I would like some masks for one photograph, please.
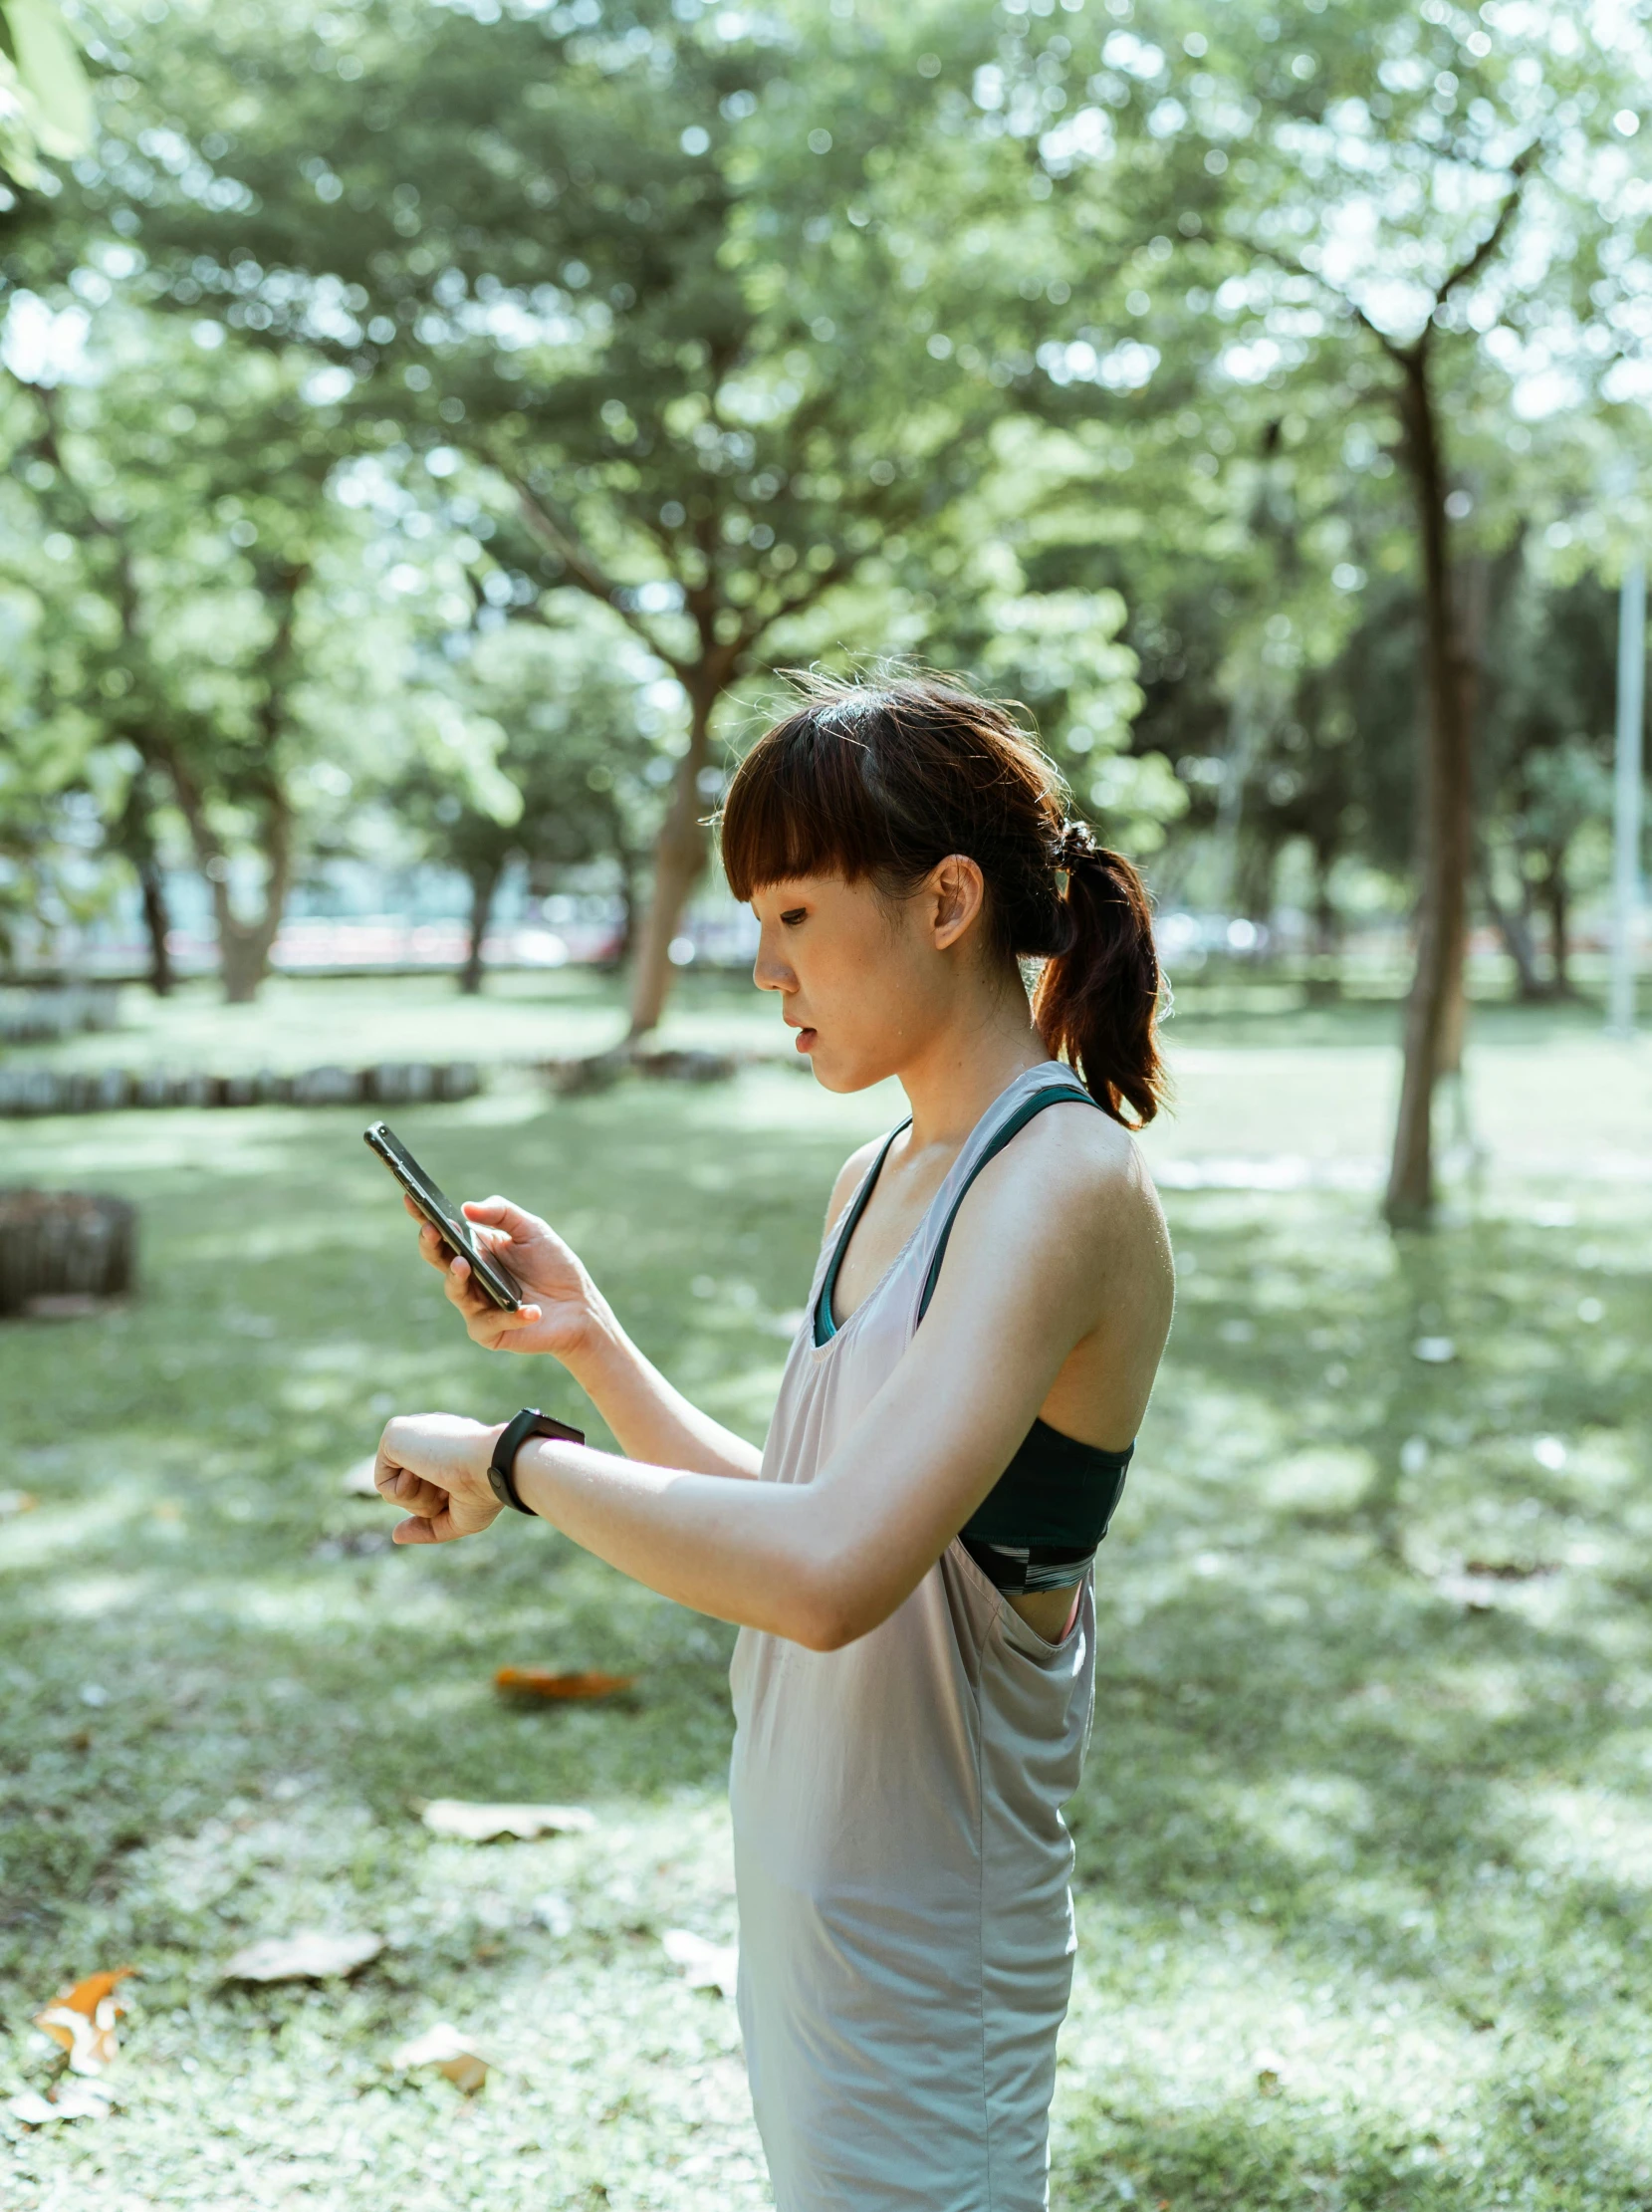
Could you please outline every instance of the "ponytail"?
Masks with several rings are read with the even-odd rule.
[[[868,876],[897,895],[915,886],[948,854],[968,855],[983,870],[992,947],[1002,960],[1043,960],[1034,995],[1034,1016],[1051,1056],[1066,1058],[1100,1107],[1125,1126],[1146,1124],[1159,1110],[1166,1089],[1154,1031],[1160,980],[1147,893],[1129,860],[1096,845],[1086,825],[1064,820],[1060,773],[1005,706],[938,679],[900,674],[882,682],[846,683],[813,672],[798,678],[800,706],[761,737],[734,774],[721,819],[723,864],[735,897],[746,902],[762,884],[832,870],[851,881]]]
[[[1034,1015],[1051,1056],[1067,1058],[1094,1099],[1114,1118],[1130,1126],[1125,1106],[1132,1110],[1136,1127],[1152,1121],[1165,1100],[1166,1083],[1155,1032],[1161,980],[1147,892],[1134,866],[1121,855],[1096,845],[1085,825],[1070,822],[1064,828],[1054,860],[1066,873],[1064,948],[1046,959],[1034,996]]]

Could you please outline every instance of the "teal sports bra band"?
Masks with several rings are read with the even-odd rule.
[[[1067,1587],[1080,1581],[1092,1562],[1119,1502],[1134,1444],[1116,1452],[1083,1443],[1037,1418],[998,1481],[958,1534],[968,1554],[999,1590],[1015,1594]],[[975,1178],[1038,1113],[1059,1103],[1098,1104],[1077,1085],[1050,1084],[1023,1101],[989,1142],[954,1197],[925,1278],[915,1327],[921,1325],[931,1303],[958,1211]],[[841,1261],[894,1141],[910,1120],[891,1130],[862,1183],[837,1236],[813,1313],[813,1339],[824,1348],[838,1332],[829,1310]]]

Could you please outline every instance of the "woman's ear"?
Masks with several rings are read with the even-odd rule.
[[[940,861],[932,871],[925,891],[931,903],[931,923],[935,948],[943,951],[959,941],[981,913],[985,900],[985,880],[979,864],[967,856],[953,855]]]

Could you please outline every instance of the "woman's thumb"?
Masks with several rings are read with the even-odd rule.
[[[487,1225],[502,1228],[514,1238],[530,1226],[530,1217],[514,1204],[497,1195],[482,1201],[465,1201],[462,1209],[466,1216]]]

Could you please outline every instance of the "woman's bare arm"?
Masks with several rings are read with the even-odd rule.
[[[515,1481],[526,1503],[575,1541],[646,1586],[701,1611],[829,1650],[868,1632],[905,1598],[1008,1464],[1071,1349],[1091,1333],[1140,1233],[1141,1192],[1119,1150],[1080,1144],[1063,1167],[1063,1206],[1054,1209],[1028,1179],[1047,1170],[1031,1156],[982,1177],[960,1217],[931,1312],[884,1386],[813,1483],[729,1485],[668,1465],[637,1465],[572,1446],[536,1439],[518,1455]],[[395,1532],[402,1542],[440,1541],[485,1526],[497,1512],[484,1472],[497,1432],[429,1415],[388,1425],[380,1449],[379,1488],[414,1517]]]
[[[595,1404],[629,1460],[676,1466],[706,1476],[756,1481],[763,1451],[691,1403],[634,1345],[604,1302],[585,1346],[566,1363],[574,1378]]]
[[[490,1350],[548,1353],[561,1364],[593,1402],[628,1458],[662,1462],[713,1477],[755,1479],[761,1465],[761,1450],[699,1409],[670,1383],[631,1341],[580,1259],[549,1224],[500,1197],[464,1204],[474,1232],[507,1265],[525,1291],[525,1303],[513,1313],[499,1309],[475,1286],[467,1260],[452,1256],[434,1228],[420,1225],[420,1255],[442,1275],[445,1294],[459,1312],[473,1341]]]
[[[514,1314],[501,1311],[472,1283],[469,1262],[451,1255],[434,1228],[405,1200],[408,1212],[420,1223],[420,1255],[443,1276],[445,1294],[464,1320],[472,1340],[491,1350],[548,1353],[558,1360],[596,1406],[627,1458],[712,1476],[755,1479],[761,1468],[761,1451],[697,1407],[662,1374],[630,1338],[571,1247],[544,1221],[498,1196],[463,1207],[477,1236],[488,1243],[528,1292],[527,1302]],[[827,1235],[877,1150],[876,1141],[855,1151],[838,1174],[827,1210]]]

